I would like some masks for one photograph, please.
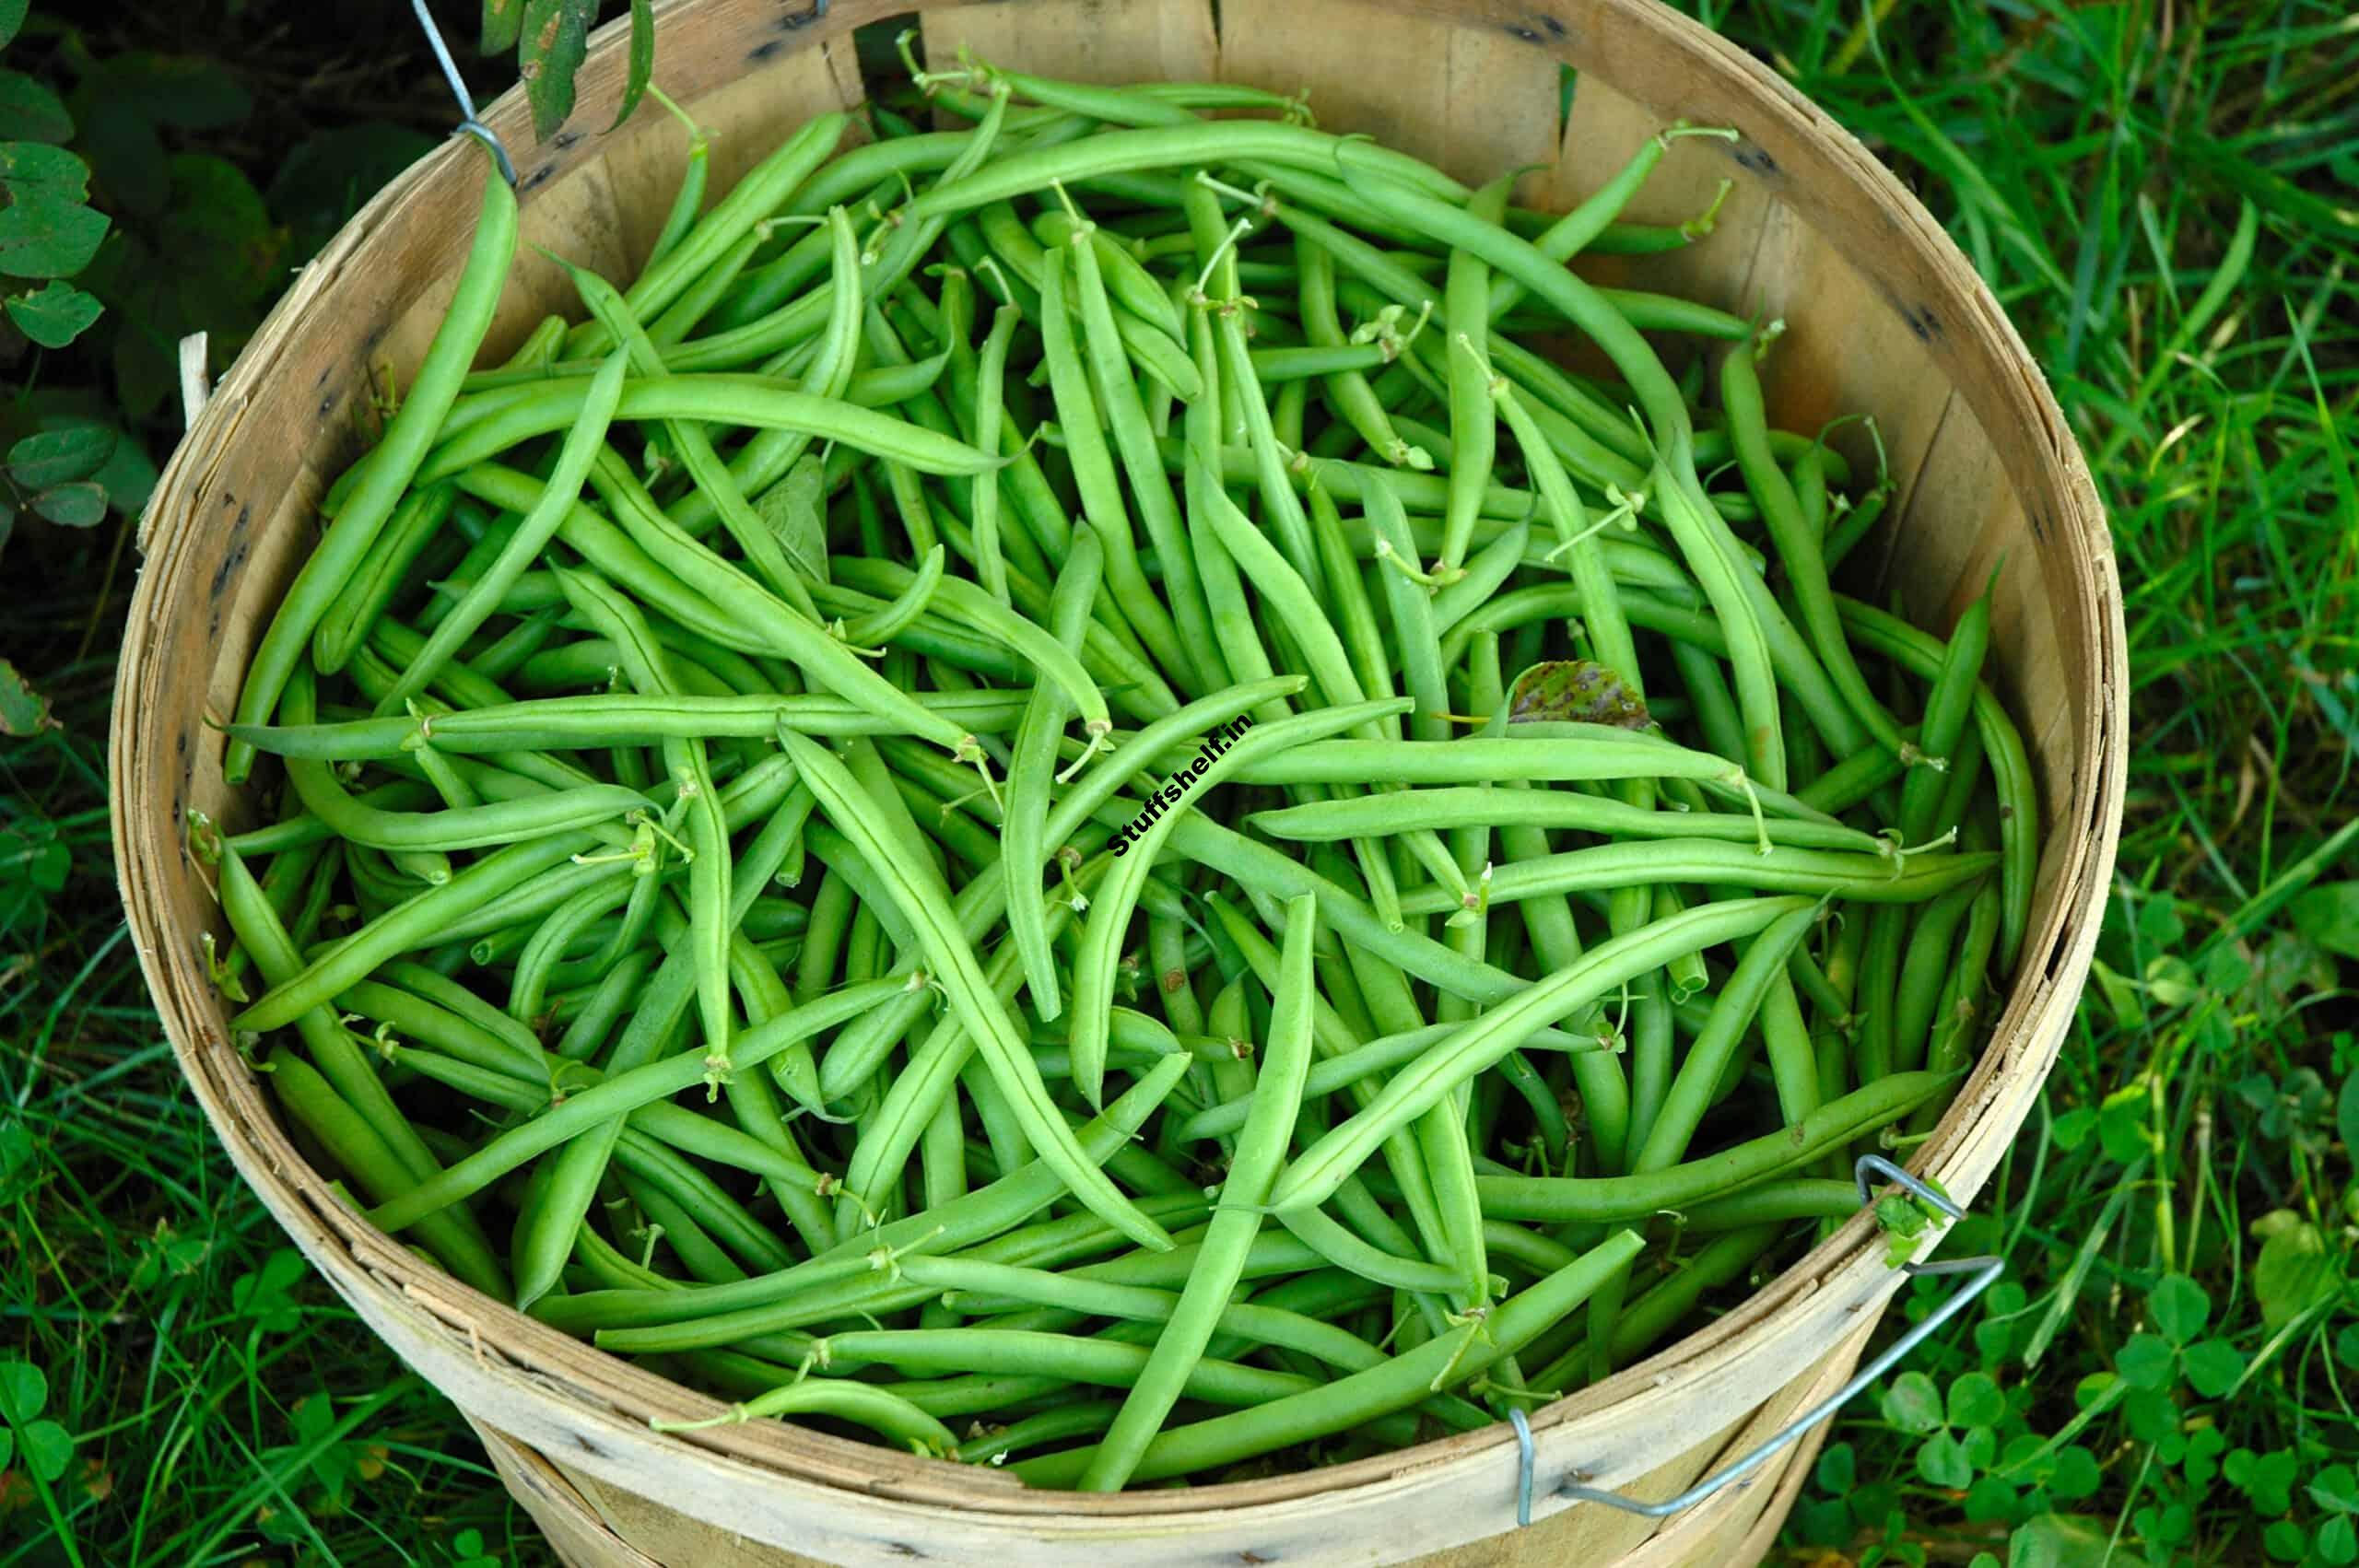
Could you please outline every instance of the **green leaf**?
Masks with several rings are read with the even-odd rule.
[[[236,1313],[255,1317],[258,1328],[271,1332],[290,1332],[299,1322],[289,1291],[305,1274],[306,1266],[300,1253],[284,1246],[274,1251],[259,1269],[234,1281],[231,1289],[231,1304]]]
[[[2090,1451],[2080,1445],[2069,1445],[2054,1456],[2052,1472],[2047,1483],[2050,1493],[2060,1500],[2075,1501],[2094,1495],[2102,1483],[2102,1473]]]
[[[14,40],[26,18],[29,7],[29,0],[0,0],[0,47],[4,47]]]
[[[810,579],[822,583],[829,581],[829,563],[826,536],[826,483],[823,465],[816,454],[806,454],[776,484],[754,499],[754,507],[792,563]]]
[[[59,147],[21,140],[0,144],[0,182],[14,200],[20,203],[33,196],[49,196],[74,204],[87,199],[89,178],[88,166],[74,153]]]
[[[569,116],[575,101],[575,77],[586,53],[586,33],[596,8],[596,0],[524,0],[520,44],[520,68],[533,110],[535,135],[546,142]]]
[[[0,735],[21,737],[33,735],[43,730],[57,727],[51,714],[50,700],[34,690],[9,661],[0,659]]]
[[[109,219],[76,200],[11,186],[15,200],[0,213],[0,274],[25,278],[65,277],[80,273],[89,263],[108,232]]]
[[[202,264],[184,269],[176,281],[180,296],[202,324],[229,326],[229,316],[251,306],[277,284],[285,236],[273,223],[264,201],[243,171],[222,157],[184,153],[170,158],[171,211],[154,237],[166,258],[202,258]]]
[[[1956,1439],[1945,1431],[1933,1433],[1919,1447],[1915,1458],[1916,1469],[1926,1480],[1933,1485],[1954,1490],[1963,1490],[1972,1482],[1973,1469]]]
[[[32,497],[29,504],[39,515],[56,524],[71,527],[91,527],[103,521],[107,513],[108,500],[104,487],[92,480],[52,487]]]
[[[42,1419],[18,1428],[18,1441],[26,1467],[44,1482],[54,1482],[64,1475],[71,1463],[75,1439],[61,1424]]]
[[[2353,1071],[2345,1080],[2338,1095],[2336,1118],[2338,1134],[2348,1155],[2359,1161],[2359,1071]]]
[[[481,27],[480,52],[487,56],[503,53],[517,46],[523,11],[523,0],[483,0]]]
[[[2249,1498],[2257,1511],[2264,1515],[2282,1515],[2291,1507],[2292,1489],[2298,1476],[2297,1457],[2290,1448],[2260,1454],[2240,1447],[2230,1454],[2223,1468],[2224,1476]]]
[[[1835,1443],[1827,1445],[1822,1453],[1815,1469],[1815,1480],[1822,1491],[1837,1494],[1848,1492],[1856,1481],[1856,1454],[1849,1443]]]
[[[64,143],[74,137],[74,120],[60,99],[46,87],[20,72],[0,70],[0,140]]]
[[[2051,1136],[2060,1149],[2068,1153],[2076,1151],[2096,1127],[2097,1112],[2094,1106],[2080,1106],[2057,1117],[2051,1128]]]
[[[2112,1544],[2112,1521],[2087,1516],[2048,1513],[2027,1521],[2010,1536],[2008,1561],[2011,1568],[2093,1568],[2101,1563],[2107,1568],[2145,1568],[2144,1560]]]
[[[271,217],[288,229],[288,261],[311,257],[373,194],[436,146],[435,137],[388,121],[373,120],[313,132],[289,151],[269,181],[264,194]]]
[[[2334,1342],[2335,1355],[2345,1366],[2359,1370],[2359,1325],[2349,1325],[2338,1331]]]
[[[2253,1232],[2265,1237],[2251,1274],[2254,1293],[2260,1305],[2265,1327],[2275,1330],[2335,1293],[2337,1287],[2330,1260],[2319,1230],[2287,1211],[2277,1211],[2253,1223]]]
[[[2177,1433],[2180,1418],[2178,1409],[2167,1392],[2159,1388],[2132,1388],[2123,1399],[2121,1408],[2126,1426],[2138,1441],[2161,1445]]]
[[[6,313],[29,340],[51,350],[65,347],[99,319],[103,308],[93,296],[63,282],[53,280],[38,290],[6,299]]]
[[[111,507],[126,516],[136,517],[144,509],[159,476],[157,467],[142,443],[118,434],[119,439],[108,460],[91,478],[106,489]]]
[[[2135,928],[2142,943],[2156,949],[2166,949],[2177,945],[2184,936],[2185,928],[2167,896],[2157,896],[2143,902],[2138,912]]]
[[[1996,1426],[2003,1420],[2006,1410],[2005,1398],[1995,1379],[1984,1372],[1964,1374],[1951,1382],[1947,1394],[1947,1415],[1949,1424],[1954,1427]]]
[[[2165,1007],[2176,1008],[2184,1006],[2200,994],[2200,982],[2193,966],[2173,954],[2155,957],[2146,965],[2143,977],[2150,995]]]
[[[2359,1559],[2359,1534],[2350,1515],[2346,1513],[2330,1516],[2319,1525],[2313,1544],[2323,1561],[2339,1568]]]
[[[2014,1486],[2001,1476],[1986,1474],[1978,1478],[1968,1491],[1963,1504],[1964,1514],[1970,1522],[1983,1524],[2001,1522],[2012,1518],[2019,1506],[2019,1497]]]
[[[2290,1520],[2279,1519],[2269,1525],[2263,1535],[2263,1547],[2270,1556],[2281,1562],[2298,1562],[2306,1554],[2309,1543],[2307,1536],[2300,1526]]]
[[[2115,1162],[2127,1165],[2154,1153],[2154,1139],[2149,1126],[2150,1093],[2143,1076],[2107,1094],[2101,1107],[2098,1124],[2099,1141],[2107,1155]]]
[[[2208,1320],[2210,1306],[2209,1296],[2192,1279],[2183,1274],[2175,1273],[2165,1276],[2149,1294],[2149,1305],[2158,1328],[2173,1344],[2184,1345],[2200,1333]]]
[[[87,479],[97,474],[111,455],[119,438],[115,430],[99,424],[84,424],[36,433],[16,442],[7,451],[8,476],[20,487],[35,490]]]
[[[1910,1371],[1900,1375],[1883,1397],[1882,1407],[1886,1419],[1905,1431],[1919,1433],[1931,1433],[1942,1425],[1942,1409],[1941,1398],[1930,1377],[1920,1372]]]
[[[1885,1258],[1887,1267],[1897,1269],[1915,1257],[1918,1240],[1929,1227],[1931,1217],[1924,1206],[1911,1196],[1895,1193],[1878,1199],[1873,1210],[1880,1227],[1886,1237]]]
[[[2175,1353],[2168,1342],[2155,1335],[2141,1333],[2131,1336],[2116,1356],[2116,1366],[2123,1379],[2137,1389],[2155,1389],[2168,1387],[2175,1363]]]
[[[2224,1397],[2243,1375],[2246,1365],[2244,1355],[2224,1340],[2214,1339],[2201,1341],[2189,1347],[2181,1353],[2189,1385],[2199,1394],[2206,1398]]]
[[[41,1415],[46,1404],[48,1387],[45,1375],[39,1368],[20,1360],[0,1361],[0,1421],[22,1429]]]
[[[2348,1465],[2333,1465],[2322,1469],[2307,1487],[2311,1498],[2322,1507],[2346,1514],[2359,1513],[2359,1480]]]
[[[252,97],[236,75],[214,60],[195,55],[178,55],[140,51],[111,56],[102,68],[103,90],[125,101],[149,123],[191,131],[216,130],[246,121],[253,112]]]
[[[1532,665],[1516,677],[1509,693],[1508,722],[1579,721],[1635,730],[1645,730],[1652,721],[1639,696],[1610,667],[1593,661],[1547,661]]]
[[[627,81],[616,118],[609,129],[617,128],[628,120],[640,102],[651,79],[654,59],[655,24],[651,0],[631,0],[631,20]]]
[[[2286,908],[2294,929],[2313,944],[2347,957],[2359,958],[2359,880],[2313,885],[2293,899]]]

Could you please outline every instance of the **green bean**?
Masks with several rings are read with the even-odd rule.
[[[1990,955],[1998,940],[2002,909],[1999,890],[1987,885],[1972,904],[1955,961],[1943,986],[1926,1059],[1928,1070],[1945,1072],[1961,1070],[1970,1063],[1975,1022],[1981,1012],[1980,992]],[[1931,1129],[1934,1108],[1929,1106],[1917,1113],[1923,1131]]]
[[[1985,683],[1975,687],[1971,708],[2000,802],[2001,929],[1997,950],[2001,973],[2013,972],[2027,926],[2036,869],[2038,806],[2036,789],[2020,731]],[[1852,636],[1878,653],[1906,666],[1922,678],[1936,679],[1944,661],[1942,646],[1936,639],[1871,606],[1837,594],[1837,606]]]
[[[1682,122],[1660,131],[1643,142],[1625,165],[1590,197],[1563,216],[1553,220],[1532,240],[1538,252],[1560,263],[1587,250],[1611,251],[1609,246],[1599,243],[1669,149],[1672,142],[1684,136],[1733,137],[1735,133],[1724,129],[1692,127]],[[1511,279],[1496,286],[1490,304],[1491,320],[1504,315],[1522,298],[1525,290]]]
[[[1454,351],[1448,357],[1450,449],[1449,500],[1438,571],[1447,581],[1461,569],[1496,451],[1497,416],[1493,407],[1488,369],[1475,352],[1475,342],[1488,331],[1491,270],[1482,256],[1473,250],[1451,250],[1443,298],[1443,323]],[[1496,224],[1502,219],[1516,174],[1510,174],[1480,188],[1467,204],[1467,215],[1474,221]]]
[[[593,841],[579,833],[561,833],[501,848],[455,875],[450,883],[425,891],[351,936],[271,989],[231,1021],[234,1027],[261,1031],[285,1026],[370,972],[388,958],[423,947],[440,935],[453,917],[480,907],[495,895],[521,884],[590,846]]]
[[[1635,808],[1620,801],[1567,790],[1526,790],[1486,785],[1461,785],[1403,790],[1387,794],[1314,802],[1255,813],[1248,820],[1250,826],[1272,837],[1305,842],[1324,842],[1406,828],[1445,829],[1476,824],[1570,829],[1618,837],[1695,838],[1755,844],[1764,829],[1774,845],[1876,856],[1889,852],[1889,842],[1840,824],[1773,817],[1761,824],[1743,814]]]
[[[1031,1141],[1085,1205],[1145,1246],[1168,1247],[1169,1236],[1139,1211],[1084,1154],[1052,1105],[1025,1045],[988,983],[971,948],[950,914],[948,892],[927,867],[892,862],[874,819],[874,810],[839,762],[815,742],[788,731],[780,736],[793,761],[835,825],[862,847],[884,875],[889,895],[914,929],[937,981],[943,984],[957,1012]]]
[[[1138,566],[1136,545],[1105,436],[1086,361],[1075,338],[1066,284],[1069,247],[1045,252],[1042,266],[1042,338],[1051,392],[1085,513],[1105,551],[1105,578],[1117,606],[1162,669],[1187,669],[1174,621],[1152,591]]]
[[[816,115],[738,181],[732,191],[649,264],[623,297],[634,321],[651,321],[757,223],[781,208],[790,193],[804,183],[835,149],[851,122],[841,111],[829,111]],[[611,330],[598,323],[577,327],[570,348],[581,355],[604,354],[616,345]]]
[[[372,1199],[401,1191],[412,1179],[405,1164],[388,1148],[370,1121],[340,1097],[328,1080],[284,1047],[273,1051],[263,1066],[276,1100]],[[488,1295],[505,1294],[505,1281],[479,1235],[468,1236],[456,1226],[446,1226],[439,1233],[427,1231],[424,1241],[458,1279]]]
[[[1945,794],[1947,760],[1972,715],[1983,659],[1989,641],[1990,594],[1987,591],[1972,603],[1957,621],[1927,697],[1919,742],[1924,752],[1942,761],[1916,767],[1903,781],[1899,827],[1905,843],[1919,842],[1934,830],[1936,814]]]
[[[415,1185],[370,1213],[371,1222],[392,1233],[486,1188],[501,1176],[599,1124],[665,1100],[702,1082],[706,1067],[700,1055],[691,1052],[613,1073],[593,1087],[572,1094],[533,1118],[499,1135],[428,1182]],[[901,981],[879,980],[835,993],[739,1036],[733,1060],[739,1069],[749,1069],[792,1045],[855,1017],[900,988]],[[824,1190],[816,1172],[798,1173]]]
[[[1728,1067],[1769,989],[1783,971],[1787,960],[1821,915],[1813,907],[1784,915],[1755,939],[1714,1000],[1710,1016],[1690,1047],[1630,1168],[1636,1176],[1677,1164],[1709,1106],[1710,1093]]]
[[[1758,931],[1779,917],[1807,905],[1791,898],[1765,898],[1708,904],[1599,945],[1574,965],[1516,993],[1511,999],[1467,1024],[1455,1036],[1391,1080],[1370,1106],[1334,1129],[1289,1165],[1269,1201],[1279,1211],[1322,1202],[1343,1177],[1357,1168],[1388,1130],[1425,1113],[1455,1086],[1518,1046],[1533,1026],[1563,1016],[1673,955]]]
[[[375,542],[419,470],[492,319],[514,252],[518,209],[514,194],[495,167],[487,170],[483,200],[465,268],[417,374],[359,479],[283,599],[250,662],[234,717],[243,724],[266,722],[304,648]],[[224,755],[223,777],[230,785],[244,783],[253,764],[252,747],[233,738]]]
[[[1583,1255],[1579,1259],[1496,1306],[1481,1324],[1471,1323],[1366,1372],[1353,1374],[1317,1389],[1166,1432],[1148,1446],[1133,1474],[1141,1480],[1209,1469],[1358,1425],[1378,1415],[1417,1405],[1445,1379],[1474,1376],[1572,1312],[1603,1279],[1628,1262],[1644,1245],[1635,1232],[1621,1231]],[[1091,1449],[1081,1449],[1017,1463],[1013,1469],[1031,1485],[1068,1484],[1095,1460]]]
[[[727,828],[701,742],[691,738],[668,738],[663,743],[665,764],[686,805],[689,844],[690,940],[698,960],[698,993],[709,1069],[724,1081],[729,1071],[733,1024],[729,1001],[728,961],[731,896]],[[559,568],[557,576],[568,597],[618,649],[629,678],[644,696],[670,696],[660,653],[636,605],[600,579]]]
[[[1077,1083],[1093,1106],[1097,1102],[1116,958],[1140,890],[1171,829],[1186,812],[1187,793],[1166,788],[1151,794],[1144,814],[1151,818],[1145,829],[1129,828],[1117,835],[1114,852],[1119,860],[1135,852],[1135,859],[1115,869],[1097,898],[1085,932],[1083,956],[1075,965],[1072,1046]],[[1407,702],[1393,699],[1318,711],[1256,727],[1231,741],[1212,758],[1200,758],[1191,768],[1192,789],[1208,790],[1260,756],[1362,724],[1380,714],[1402,712]]]
[[[1701,882],[1762,891],[1832,895],[1879,905],[1922,902],[1991,868],[1995,854],[1951,853],[1875,857],[1774,847],[1766,853],[1717,840],[1697,839],[1603,844],[1496,868],[1488,886],[1490,902],[1515,902],[1536,892],[1561,893],[1600,887],[1651,886],[1658,881]],[[1402,910],[1412,915],[1439,913],[1457,907],[1448,889],[1426,886],[1403,895]]]
[[[969,1246],[979,1229],[987,1236],[968,1253],[984,1260],[1039,1268],[1105,1249],[1121,1235],[1086,1213],[1019,1231],[1013,1227],[1062,1191],[1047,1167],[1037,1162],[933,1213],[894,1221],[803,1263],[721,1288],[672,1293],[633,1293],[629,1299],[597,1304],[594,1319],[576,1306],[553,1313],[575,1327],[595,1327],[600,1348],[628,1352],[676,1351],[728,1343],[795,1327],[914,1306],[933,1293],[897,1278],[891,1265],[910,1251],[945,1252]],[[1141,1210],[1183,1224],[1202,1216],[1207,1205],[1201,1194],[1145,1196]],[[1166,1069],[1160,1087],[1147,1096],[1150,1105],[1180,1074]]]
[[[365,638],[370,627],[404,585],[404,578],[445,523],[457,492],[446,483],[411,490],[399,503],[357,573],[343,586],[312,633],[311,661],[319,673],[331,674],[344,669]]]
[[[1019,729],[1008,774],[1009,808],[1004,820],[1003,863],[1011,935],[1022,963],[1034,1009],[1044,1021],[1053,1021],[1062,1012],[1062,995],[1050,947],[1046,921],[1037,889],[1050,849],[1044,837],[1059,737],[1065,719],[1062,701],[1051,683],[1037,684]],[[1103,557],[1094,529],[1075,531],[1074,545],[1060,574],[1052,600],[1051,621],[1055,637],[1069,649],[1077,643],[1098,589]]]
[[[1817,655],[1853,715],[1882,745],[1897,752],[1902,744],[1897,725],[1872,694],[1843,633],[1831,591],[1826,567],[1796,494],[1771,450],[1755,355],[1741,345],[1723,357],[1719,387],[1738,463],[1766,521],[1794,601]]]
[[[1711,1195],[1744,1188],[1813,1163],[1822,1153],[1896,1120],[1954,1085],[1956,1076],[1919,1071],[1892,1074],[1825,1104],[1802,1123],[1704,1157],[1641,1175],[1598,1178],[1554,1178],[1483,1175],[1477,1180],[1486,1217],[1557,1223],[1638,1219],[1662,1209],[1678,1209]]]
[[[1266,1051],[1262,1060],[1254,1106],[1237,1143],[1216,1210],[1186,1284],[1121,1411],[1078,1483],[1082,1490],[1118,1491],[1128,1480],[1172,1408],[1203,1364],[1208,1342],[1220,1323],[1261,1223],[1260,1209],[1285,1157],[1311,1054],[1311,957],[1316,921],[1316,900],[1305,896],[1290,903],[1280,979]]]
[[[756,1419],[790,1415],[822,1415],[858,1424],[900,1443],[921,1456],[946,1458],[958,1452],[957,1439],[944,1424],[911,1402],[886,1388],[845,1379],[804,1377],[732,1407],[724,1415],[696,1422],[651,1422],[657,1431],[689,1431]]]

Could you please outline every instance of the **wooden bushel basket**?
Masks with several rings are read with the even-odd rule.
[[[232,1045],[198,942],[219,920],[205,882],[182,848],[187,808],[246,825],[256,809],[222,783],[218,731],[264,624],[311,540],[322,489],[354,456],[372,364],[413,369],[454,283],[480,191],[481,153],[454,142],[395,179],[305,270],[223,381],[164,474],[149,509],[111,735],[119,876],[147,978],[188,1080],[245,1177],[344,1298],[481,1430],[508,1483],[575,1564],[618,1568],[937,1562],[1071,1568],[1226,1563],[1667,1564],[1750,1562],[1767,1549],[1816,1448],[1814,1439],[1667,1522],[1564,1499],[1566,1480],[1667,1498],[1840,1385],[1900,1280],[1869,1216],[1858,1217],[1732,1312],[1608,1380],[1537,1411],[1533,1520],[1516,1528],[1517,1440],[1503,1425],[1376,1458],[1258,1481],[1103,1496],[1027,1491],[1011,1478],[769,1422],[662,1436],[648,1419],[707,1417],[721,1406],[469,1291],[344,1206],[290,1142]],[[1811,431],[1839,412],[1873,412],[1900,486],[1879,558],[1859,562],[1857,585],[1877,598],[1897,587],[1913,621],[1945,630],[2004,555],[1991,638],[1995,685],[2023,726],[2039,784],[2044,845],[2029,934],[1991,1043],[1912,1168],[1969,1202],[2015,1134],[2064,1036],[2094,945],[2122,806],[2126,649],[2106,522],[2074,442],[2021,340],[1936,223],[1860,146],[1739,50],[1649,0],[1037,0],[964,6],[891,0],[680,0],[658,9],[663,83],[712,129],[717,192],[812,112],[862,101],[852,29],[916,9],[933,59],[967,41],[992,61],[1102,82],[1219,77],[1308,94],[1324,126],[1371,132],[1470,181],[1532,165],[1524,199],[1559,207],[1592,188],[1670,120],[1735,126],[1741,141],[1682,140],[1647,187],[1635,217],[1672,222],[1699,212],[1722,177],[1736,182],[1711,238],[1674,255],[1602,261],[1596,275],[1785,318],[1789,333],[1766,367],[1773,421]],[[519,158],[525,238],[627,277],[650,246],[680,170],[680,132],[660,114],[600,135],[621,90],[625,39],[610,28],[593,43],[571,129],[535,148],[520,92],[484,116]],[[487,353],[502,357],[543,312],[572,304],[563,275],[522,249]],[[1568,118],[1560,111],[1560,64],[1579,73]]]

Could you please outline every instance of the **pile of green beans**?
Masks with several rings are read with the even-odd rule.
[[[2039,820],[2021,736],[1984,681],[1988,595],[1939,638],[1833,586],[1893,494],[1864,434],[1773,428],[1758,368],[1778,331],[1669,296],[1594,288],[1566,263],[1584,252],[1645,257],[1709,233],[1624,222],[1673,127],[1561,217],[1310,124],[1301,105],[1238,87],[1088,88],[965,64],[916,81],[943,131],[886,106],[815,119],[705,210],[700,139],[655,253],[628,286],[567,262],[581,301],[499,365],[476,365],[519,241],[515,197],[489,176],[464,275],[426,360],[373,444],[323,499],[323,532],[258,647],[229,729],[228,778],[284,787],[258,826],[188,824],[234,937],[213,971],[297,1136],[372,1220],[479,1290],[731,1402],[723,1421],[777,1417],[1097,1491],[1345,1459],[1484,1425],[1626,1366],[1856,1210],[1849,1159],[1923,1137],[1973,1056],[2025,934]],[[1575,374],[1532,345],[1578,340],[1605,374]]]

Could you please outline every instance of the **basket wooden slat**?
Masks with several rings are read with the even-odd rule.
[[[372,367],[413,368],[458,267],[481,176],[481,153],[457,143],[397,178],[295,282],[167,468],[142,529],[146,563],[122,665],[112,743],[119,869],[141,963],[193,1089],[245,1176],[314,1262],[375,1329],[483,1427],[541,1457],[579,1497],[652,1496],[673,1514],[750,1543],[748,1562],[885,1562],[917,1555],[1117,1568],[1125,1563],[1383,1562],[1742,1562],[1767,1542],[1800,1476],[1793,1458],[1663,1527],[1562,1502],[1562,1479],[1675,1490],[1724,1449],[1713,1429],[1767,1431],[1847,1368],[1896,1282],[1866,1218],[1852,1222],[1735,1310],[1614,1377],[1538,1412],[1538,1524],[1513,1534],[1514,1439],[1500,1428],[1332,1469],[1247,1483],[1103,1497],[1027,1492],[999,1472],[968,1470],[770,1422],[664,1437],[647,1419],[713,1414],[718,1405],[472,1293],[342,1206],[288,1141],[230,1044],[195,942],[217,917],[179,837],[187,807],[243,822],[252,806],[221,785],[219,737],[202,720],[229,710],[255,638],[311,536],[312,503],[358,447]],[[1601,259],[1599,279],[1784,316],[1791,331],[1767,366],[1772,412],[1797,428],[1837,412],[1873,411],[1902,485],[1895,547],[1860,568],[1872,598],[1897,587],[1913,618],[1942,628],[2004,555],[1993,639],[1994,678],[2025,723],[2040,782],[2045,849],[2025,957],[1984,1057],[1913,1166],[1969,1199],[2013,1139],[2063,1035],[2088,962],[2120,811],[2123,657],[2118,595],[2101,513],[2067,430],[2003,314],[1922,209],[1851,138],[1727,43],[1646,1],[1246,0],[1025,0],[994,6],[916,7],[935,60],[964,41],[1011,64],[1103,81],[1213,74],[1309,95],[1325,125],[1376,130],[1473,180],[1536,160],[1526,191],[1559,205],[1589,191],[1669,119],[1735,125],[1742,140],[1679,142],[1634,216],[1677,222],[1735,181],[1711,240],[1671,257]],[[678,0],[658,7],[664,86],[713,128],[716,192],[811,112],[863,99],[850,29],[914,7],[875,0],[838,0],[823,21],[769,0]],[[526,238],[619,273],[636,264],[669,202],[683,136],[660,114],[601,135],[622,84],[621,31],[593,41],[573,129],[535,149],[516,94],[486,112],[520,160]],[[569,293],[552,266],[524,252],[488,351],[500,354]],[[1558,64],[1580,73],[1569,117],[1558,112]],[[1837,438],[1856,464],[1871,452],[1856,425]]]

